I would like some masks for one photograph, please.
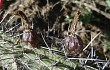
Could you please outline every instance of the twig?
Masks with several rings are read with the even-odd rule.
[[[87,62],[87,60],[85,60],[84,63],[85,65]],[[88,60],[90,55],[90,53],[87,57]]]
[[[83,65],[94,70],[99,70],[95,68],[87,65]]]
[[[3,10],[0,10],[0,16],[3,12]]]
[[[44,47],[40,47],[47,50],[48,50],[57,52],[62,53],[61,51],[57,50]]]
[[[93,42],[91,42],[91,58],[95,57],[94,56],[94,51],[93,46]],[[91,31],[91,41],[93,37],[93,36]]]
[[[110,60],[108,60],[105,64],[102,69],[104,70],[107,65],[110,64]]]
[[[6,18],[9,13],[8,11],[4,16],[3,18],[0,22],[0,25],[2,23],[5,18]]]
[[[15,16],[14,14],[6,23],[6,26]]]
[[[3,27],[4,25],[2,23],[7,16],[10,12],[9,11],[7,12],[6,13],[3,18],[0,22],[0,24],[2,25],[2,29],[3,31]],[[5,28],[7,29],[6,26]]]
[[[87,58],[67,58],[70,60],[85,60],[96,61],[107,62],[106,60],[97,59]]]
[[[12,30],[16,27],[20,25],[20,23],[16,25],[5,32],[6,33]]]
[[[42,33],[41,34],[42,38],[45,44],[48,48],[50,51],[50,49],[46,41],[45,40],[45,39]]]
[[[83,50],[84,52],[94,40],[97,36],[100,36],[98,35],[102,32],[99,32],[88,44]]]
[[[20,23],[18,24],[6,31],[6,33],[12,30],[16,27],[20,25]]]

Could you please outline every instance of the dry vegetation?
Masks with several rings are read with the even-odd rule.
[[[110,23],[110,1],[108,0],[3,0],[3,7],[0,11],[0,63],[0,69],[3,70],[109,70],[110,68],[110,60],[109,62],[110,56]],[[65,46],[65,42],[64,42],[66,38],[70,39],[74,39],[70,42],[74,41],[76,46],[75,45],[76,48],[73,48],[72,53],[74,49],[74,53],[71,54],[70,50],[71,50],[68,46],[66,48]],[[80,16],[76,17],[75,13],[78,9],[80,12]],[[71,32],[75,35],[70,36]],[[76,49],[79,45],[80,45],[80,48]],[[81,51],[79,54],[80,49]],[[78,55],[77,53],[78,50]]]

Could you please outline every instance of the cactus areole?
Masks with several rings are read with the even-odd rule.
[[[0,10],[2,7],[2,0],[0,0]]]

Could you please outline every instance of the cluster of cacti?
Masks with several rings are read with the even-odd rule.
[[[90,3],[88,0],[83,2],[79,0],[71,1],[61,0],[57,1],[49,0],[4,0],[3,3],[2,8],[4,8],[0,10],[0,62],[0,69],[3,70],[55,70],[78,70],[82,69],[87,70],[87,69],[94,70],[110,68],[109,63],[109,58],[104,54],[108,52],[104,47],[104,53],[103,50],[103,45],[105,46],[109,46],[109,42],[108,44],[103,44],[107,41],[101,41],[105,39],[101,38],[104,37],[101,30],[95,26],[86,23],[90,23],[90,21],[98,21],[99,19],[94,18],[94,11],[98,12],[96,7],[95,9],[88,5]],[[103,11],[101,11],[101,14],[108,18]],[[65,32],[68,34],[63,34]],[[95,2],[92,3],[95,4]]]

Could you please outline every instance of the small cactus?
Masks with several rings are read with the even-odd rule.
[[[76,25],[77,25],[80,13],[81,12],[77,11],[74,18],[73,22],[70,29],[70,34],[66,37],[65,38],[65,47],[67,51],[70,55],[76,55],[80,54],[83,49],[83,42],[81,38],[77,35],[75,33]]]
[[[38,38],[40,38],[36,31],[34,31],[36,30],[32,28],[32,25],[29,21],[25,14],[21,11],[18,11],[14,14],[20,16],[22,19],[22,21],[26,21],[22,23],[23,29],[24,27],[22,38],[22,42],[25,42],[26,44],[30,43],[32,47],[35,47],[33,48],[38,47],[39,41],[40,39]]]

